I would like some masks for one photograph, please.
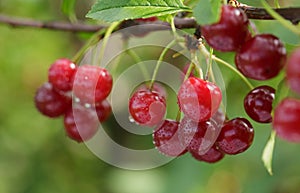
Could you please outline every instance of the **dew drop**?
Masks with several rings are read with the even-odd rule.
[[[77,103],[81,102],[79,101],[81,100],[77,97],[75,97],[74,101]]]
[[[130,116],[128,117],[129,121],[129,122],[134,123],[135,123],[135,121],[132,116]]]
[[[83,105],[87,108],[91,108],[91,104],[87,103],[86,103]]]

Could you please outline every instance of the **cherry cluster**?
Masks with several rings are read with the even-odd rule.
[[[184,115],[183,120],[176,120],[164,119],[166,108],[165,96],[154,90],[150,87],[148,90],[136,91],[129,100],[129,111],[132,117],[138,124],[151,127],[156,126],[153,135],[153,141],[158,150],[165,155],[177,157],[189,151],[195,159],[211,163],[217,162],[223,158],[225,154],[237,154],[243,152],[249,148],[252,143],[254,136],[254,131],[252,125],[247,119],[238,117],[230,120],[225,120],[225,116],[220,107],[222,96],[221,92],[218,86],[211,82],[198,78],[191,74],[187,80],[183,82],[177,94],[179,108]],[[262,34],[252,35],[249,29],[249,21],[246,15],[242,10],[225,4],[222,8],[221,15],[219,22],[214,24],[201,27],[201,33],[208,45],[217,50],[223,52],[236,52],[235,59],[235,63],[237,68],[245,77],[256,80],[262,81],[271,79],[277,76],[284,67],[287,59],[286,50],[282,42],[278,38],[271,34]],[[295,125],[299,123],[298,118],[300,114],[299,101],[295,99],[286,99],[281,102],[275,110],[274,117],[274,121],[272,116],[273,108],[273,104],[275,97],[275,89],[267,85],[262,85],[251,90],[246,96],[244,100],[244,108],[249,117],[260,123],[273,123],[273,127],[277,132],[278,135],[291,141],[299,141],[300,136],[300,132]],[[287,79],[293,89],[300,92],[299,81],[300,77],[299,68],[299,63],[300,59],[299,54],[294,53],[290,58],[287,69]],[[183,70],[186,72],[188,67]],[[294,115],[290,115],[292,111]]]
[[[237,68],[245,77],[256,80],[262,81],[271,79],[277,76],[282,69],[286,66],[286,78],[288,85],[292,90],[300,95],[300,48],[296,49],[287,60],[286,50],[283,44],[278,38],[271,34],[258,34],[252,37],[248,29],[248,21],[247,17],[242,10],[229,6],[223,6],[222,9],[220,21],[215,24],[201,27],[201,32],[208,44],[213,48],[220,51],[236,51],[235,62]],[[247,114],[255,121],[262,123],[272,123],[274,129],[279,137],[292,142],[300,142],[300,130],[298,126],[300,123],[300,100],[289,97],[283,99],[275,108],[273,119],[272,115],[275,96],[275,89],[266,85],[262,85],[251,90],[244,99],[244,107]]]
[[[44,83],[37,91],[35,97],[35,104],[38,110],[44,115],[53,118],[64,116],[64,121],[65,131],[68,137],[78,142],[86,141],[94,136],[98,130],[99,122],[103,122],[108,118],[111,113],[111,107],[106,98],[109,94],[112,88],[112,77],[106,69],[96,66],[88,65],[76,66],[73,62],[68,59],[58,59],[50,66],[48,73],[48,82]],[[75,99],[73,103],[72,97]]]
[[[212,163],[219,161],[226,155],[234,155],[246,151],[252,144],[254,137],[254,128],[246,118],[238,117],[229,120],[222,105],[222,91],[215,83],[208,80],[199,78],[199,73],[190,73],[184,80],[177,93],[177,100],[179,111],[176,119],[165,119],[166,109],[167,93],[162,85],[153,81],[149,84],[144,84],[137,88],[129,98],[128,110],[132,119],[136,123],[142,126],[153,127],[153,142],[158,151],[166,156],[177,157],[189,152],[197,160]],[[87,65],[77,66],[71,61],[67,59],[59,59],[52,64],[48,73],[48,81],[37,90],[35,97],[35,103],[38,110],[43,114],[49,117],[55,117],[64,116],[64,125],[67,136],[78,142],[89,140],[96,134],[100,123],[105,121],[109,116],[112,110],[107,98],[111,91],[113,82],[112,77],[106,69],[97,66]],[[293,92],[300,94],[300,49],[296,49],[288,58],[284,44],[275,36],[271,34],[260,34],[252,35],[249,25],[249,21],[246,15],[241,9],[228,5],[223,5],[219,22],[209,25],[201,26],[201,34],[203,38],[210,47],[221,52],[235,52],[235,65],[242,75],[253,80],[264,81],[276,77],[286,66],[286,81]],[[275,98],[275,89],[267,85],[261,85],[249,91],[244,100],[244,109],[251,119],[260,123],[271,123],[278,136],[293,142],[300,142],[300,100],[291,97],[285,98],[273,109]],[[156,17],[135,20],[135,22],[154,22]],[[184,74],[191,70],[192,64],[188,64],[184,70]]]
[[[144,90],[139,88],[134,92],[129,101],[129,111],[135,122],[143,126],[147,126],[151,127],[156,126],[153,135],[153,141],[158,151],[167,156],[177,157],[189,151],[193,157],[198,160],[210,163],[216,162],[222,159],[225,154],[233,155],[243,152],[249,148],[252,143],[254,135],[254,131],[249,121],[243,118],[235,118],[231,120],[225,120],[225,116],[220,107],[222,96],[220,88],[213,83],[196,77],[189,77],[181,86],[177,95],[180,111],[184,113],[184,118],[181,120],[164,119],[166,108],[166,95],[164,94],[162,86],[158,84],[154,84],[153,88],[149,87]]]

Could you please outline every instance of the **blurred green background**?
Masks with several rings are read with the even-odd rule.
[[[255,128],[255,139],[251,148],[244,153],[234,156],[227,156],[221,162],[214,164],[208,164],[197,161],[186,155],[174,160],[167,165],[154,169],[143,171],[130,171],[117,168],[106,164],[88,150],[86,146],[72,141],[65,136],[63,128],[62,119],[50,119],[43,116],[35,109],[33,99],[36,89],[47,80],[47,71],[52,62],[61,57],[71,58],[85,41],[81,35],[71,33],[28,28],[22,29],[0,24],[0,167],[0,193],[50,193],[54,192],[63,193],[87,192],[92,193],[242,193],[300,193],[300,145],[288,143],[279,139],[276,144],[274,158],[274,176],[269,176],[261,161],[261,155],[271,129],[270,125],[257,124],[252,122]],[[49,21],[58,20],[69,20],[60,12],[61,1],[57,0],[0,0],[0,13]],[[248,90],[238,77],[226,69],[221,67],[225,75],[225,81],[227,85],[227,99],[228,107],[227,112],[229,117],[246,116],[242,108],[243,98]],[[276,22],[272,21],[260,21],[256,24],[260,32],[269,32],[277,35],[289,44],[299,44],[299,37],[293,35]],[[83,19],[85,14],[93,3],[92,1],[78,1],[76,5],[76,11],[79,18]],[[286,0],[279,3],[286,6],[300,6],[299,0]],[[232,54],[217,54],[232,63]],[[266,82],[274,86],[278,85],[279,78]],[[252,5],[259,5],[259,1],[250,1],[240,1]],[[115,127],[111,118],[105,127]],[[252,82],[258,86],[264,83]],[[155,51],[156,55],[151,57],[155,59],[158,55]],[[292,50],[295,46],[289,46]]]

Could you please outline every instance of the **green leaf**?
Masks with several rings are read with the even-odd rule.
[[[167,15],[168,14],[172,14],[183,11],[192,11],[183,4],[181,0],[115,0],[111,1],[105,0],[98,0],[93,6],[87,15],[87,17],[95,19],[102,20],[108,22],[122,21],[128,19],[147,18],[147,17]]]
[[[76,0],[62,0],[62,2],[61,9],[64,14],[68,16],[71,21],[74,22],[77,20],[75,12],[75,8]]]
[[[193,12],[197,22],[201,25],[206,25],[218,22],[220,17],[221,8],[221,4],[222,5],[220,0],[200,0],[193,10]]]
[[[276,134],[275,130],[272,130],[270,137],[264,149],[262,156],[262,160],[263,162],[265,167],[270,175],[273,175],[272,168],[272,162],[274,149],[275,143],[275,138]]]

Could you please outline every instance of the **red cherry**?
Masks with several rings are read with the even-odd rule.
[[[165,89],[162,84],[155,82],[153,85],[153,86],[152,90],[160,94],[162,97],[167,98],[167,93]],[[147,84],[143,84],[139,86],[136,90],[137,91],[149,91],[150,89],[149,90],[149,85]]]
[[[283,67],[285,63],[286,59],[286,50],[282,42],[276,37],[270,34],[261,34],[255,36],[246,42],[236,54],[235,59],[235,63],[239,71],[247,77],[257,80],[265,80],[270,79],[278,75],[278,74]]]
[[[287,80],[292,90],[298,93],[300,93],[300,48],[294,50],[290,56],[289,57],[287,62],[287,66],[286,70]]]
[[[272,122],[272,118],[271,113],[273,108],[272,105],[273,101],[275,97],[275,89],[269,86],[259,86],[250,91],[246,96],[244,100],[244,107],[247,114],[254,120],[261,123],[268,123]]]
[[[100,122],[105,122],[103,121],[107,120],[110,115],[112,111],[110,103],[106,100],[103,100],[103,101],[96,103],[95,106],[96,111],[98,118]]]
[[[79,66],[75,76],[74,84],[73,89],[75,96],[79,98],[81,102],[86,103],[95,103],[99,102],[103,100],[108,96],[111,91],[112,87],[112,81],[113,83],[112,77],[107,70],[98,66],[86,65],[82,65],[84,66]]]
[[[274,113],[273,126],[273,127],[277,133],[277,135],[281,138],[291,142],[300,143],[300,126],[299,128],[300,122],[300,100],[291,98],[286,98],[281,101],[275,109]]]
[[[241,10],[237,8],[223,4],[221,12],[220,21],[217,23],[210,25],[206,25],[201,27],[201,33],[204,37],[208,44],[213,48],[220,51],[236,51],[245,41],[249,34],[248,25],[249,21],[245,13]]]
[[[55,89],[63,91],[69,91],[72,89],[73,83],[73,77],[75,73],[77,68],[75,64],[71,61],[68,59],[58,59],[53,63],[49,69],[48,74],[48,79]]]
[[[190,152],[193,157],[197,160],[202,161],[209,163],[215,163],[219,161],[224,158],[224,153],[220,152],[216,146],[215,145],[211,147],[205,154],[201,155],[197,152]]]
[[[53,85],[47,82],[46,82],[38,89],[36,93],[34,98],[36,107],[40,112],[46,116],[51,117],[57,117],[64,114],[71,105],[72,100],[71,99],[71,98],[60,93],[53,89]]]
[[[81,142],[86,141],[90,139],[95,135],[98,130],[99,123],[97,115],[94,110],[87,108],[84,107],[80,105],[76,105],[72,107],[74,108],[70,108],[67,112],[64,117],[64,121],[65,131],[68,137],[78,142]]]
[[[157,128],[153,134],[153,140],[154,144],[159,151],[160,152],[165,155],[173,157],[177,157],[186,153],[187,151],[185,147],[182,147],[179,141],[177,132],[178,130],[178,122],[174,120],[165,120],[162,125]]]
[[[141,90],[143,91],[136,91],[132,96],[129,101],[129,110],[130,114],[135,121],[139,124],[150,127],[155,126],[161,123],[163,120],[166,110],[166,102],[164,97],[163,97],[158,93],[154,91],[145,91]]]
[[[196,122],[189,118],[185,116],[182,120],[179,125],[178,133],[178,137],[180,142],[183,147],[187,147],[188,151],[196,153],[200,155],[202,155],[206,153],[214,144],[217,139],[221,129],[214,121]]]
[[[236,118],[226,122],[222,128],[216,143],[220,150],[221,151],[227,154],[237,154],[243,152],[248,149],[251,145],[254,137],[254,132],[253,128],[251,124],[247,119],[243,118]]]
[[[181,111],[187,116],[197,122],[202,122],[208,120],[218,109],[222,99],[222,94],[218,86],[213,83],[205,81],[201,79],[193,77],[188,78],[181,86],[178,92],[178,101]]]

